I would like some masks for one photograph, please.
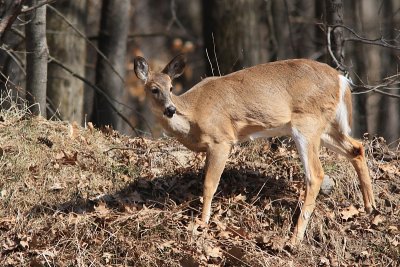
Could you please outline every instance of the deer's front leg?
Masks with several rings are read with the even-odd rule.
[[[217,189],[221,175],[223,171],[230,152],[231,146],[230,144],[215,144],[209,147],[207,152],[206,163],[205,167],[206,173],[204,182],[203,195],[203,200],[202,221],[208,223],[211,213],[211,205],[212,199]]]

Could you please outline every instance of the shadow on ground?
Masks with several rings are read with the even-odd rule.
[[[183,209],[192,216],[199,216],[201,204],[200,197],[202,196],[203,180],[204,175],[202,171],[188,171],[166,176],[161,176],[151,179],[144,177],[136,178],[135,181],[129,184],[124,188],[114,193],[103,195],[94,199],[84,199],[80,197],[75,198],[63,203],[58,203],[50,207],[36,206],[32,209],[30,214],[34,216],[44,212],[51,213],[59,212],[68,213],[72,212],[79,214],[89,213],[95,211],[95,206],[102,202],[106,204],[107,208],[120,212],[124,212],[127,206],[133,206],[140,209],[144,205],[149,208],[168,209],[173,206]],[[213,203],[240,195],[245,197],[247,203],[256,205],[268,202],[272,202],[280,207],[294,211],[297,206],[298,193],[290,186],[290,182],[284,177],[270,177],[253,170],[240,168],[235,170],[232,166],[228,166],[222,175]]]

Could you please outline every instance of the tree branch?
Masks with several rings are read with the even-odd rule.
[[[34,6],[25,8],[20,11],[21,14],[23,14],[34,10],[44,5],[49,4],[56,2],[56,0],[48,0],[44,1]]]
[[[336,28],[341,28],[345,29],[355,36],[355,38],[353,37],[345,38],[344,41],[348,41],[359,42],[372,45],[385,47],[390,49],[399,50],[400,50],[400,45],[399,40],[390,40],[391,41],[395,41],[398,43],[397,45],[391,44],[387,41],[390,41],[383,38],[383,36],[380,37],[375,39],[369,39],[361,36],[352,29],[350,27],[343,25],[332,25],[331,27],[333,31]]]
[[[336,25],[332,26],[328,26],[327,35],[327,45],[328,51],[332,59],[340,70],[346,73],[349,73],[350,69],[349,67],[338,61],[333,52],[331,46],[331,34],[334,29],[338,27],[341,27],[349,31],[357,37],[353,40],[359,39],[358,41],[369,44],[383,46],[391,49],[400,50],[400,45],[398,46],[392,45],[386,42],[383,37],[373,40],[368,39],[360,36],[355,31],[348,27],[343,25]],[[389,87],[400,83],[400,73],[389,77],[384,78],[380,84],[376,85],[369,85],[364,83],[360,80],[362,84],[355,84],[351,82],[353,89],[353,94],[363,94],[371,92],[377,93],[394,98],[400,99],[400,95],[384,91],[381,89],[391,89]],[[361,89],[364,91],[359,91]]]

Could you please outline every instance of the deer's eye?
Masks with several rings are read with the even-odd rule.
[[[174,90],[173,89],[172,85],[170,88],[170,91]]]
[[[156,87],[152,87],[151,90],[152,94],[158,94],[159,93],[159,89]]]

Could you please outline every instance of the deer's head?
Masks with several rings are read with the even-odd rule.
[[[143,57],[136,57],[134,60],[134,70],[137,77],[145,83],[145,88],[146,96],[150,99],[153,111],[162,114],[168,118],[172,118],[176,111],[176,107],[172,101],[171,98],[173,86],[172,81],[183,73],[186,62],[184,55],[180,54],[170,61],[161,72],[153,72],[151,71],[147,62]]]

